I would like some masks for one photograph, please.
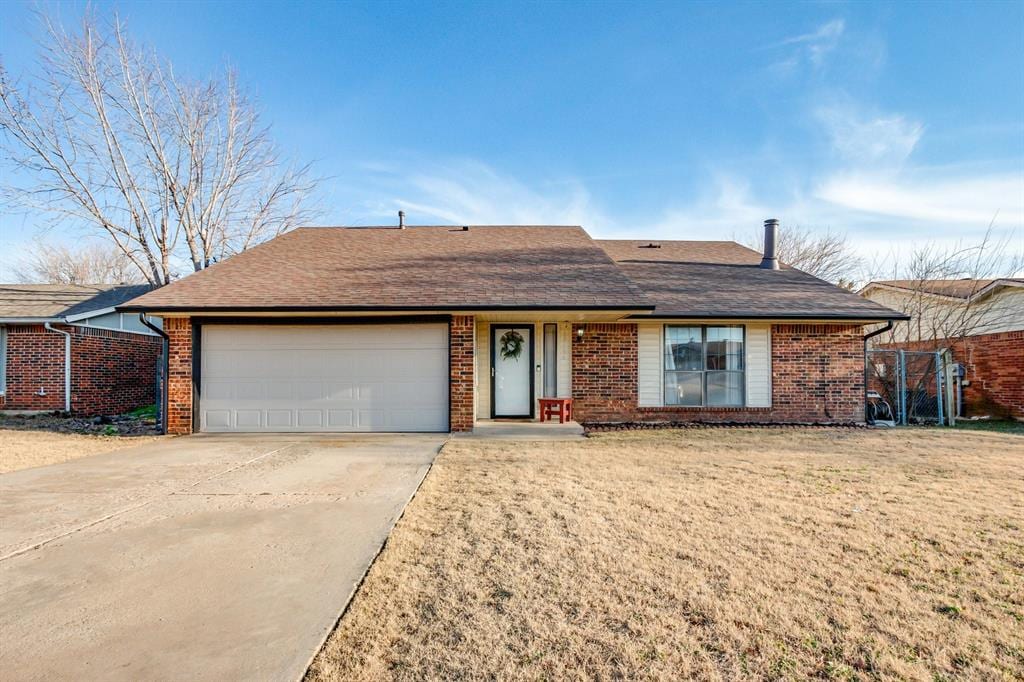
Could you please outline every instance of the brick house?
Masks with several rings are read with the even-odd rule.
[[[163,339],[138,321],[138,316],[115,311],[116,306],[149,290],[147,286],[23,284],[0,284],[0,412],[15,413],[63,411],[86,416],[122,413],[154,402],[157,366]]]
[[[580,227],[524,226],[396,227],[366,228],[301,228],[120,306],[118,310],[162,316],[169,339],[168,428],[173,434],[200,431],[470,431],[480,419],[536,419],[538,397],[572,397],[580,422],[685,421],[760,423],[854,423],[863,421],[863,326],[904,316],[843,290],[730,241],[595,241]],[[765,224],[771,245],[778,221]]]
[[[864,297],[907,314],[910,319],[896,323],[891,333],[876,337],[874,347],[921,351],[950,350],[954,361],[963,365],[962,396],[962,416],[968,417],[984,415],[1024,419],[1024,278],[1003,278],[997,279],[915,280],[894,280],[872,281],[859,292]]]

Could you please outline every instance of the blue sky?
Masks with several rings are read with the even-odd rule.
[[[996,227],[1024,249],[1024,3],[459,3],[97,3],[99,12],[119,11],[135,38],[150,45],[189,75],[205,76],[230,63],[259,100],[279,144],[296,160],[313,160],[322,184],[323,224],[391,224],[402,207],[411,223],[581,223],[597,236],[711,239],[754,234],[765,217],[779,217],[786,224],[846,232],[862,254],[905,252],[924,239],[946,243],[977,238],[996,214]],[[15,76],[31,66],[35,27],[30,3],[0,3],[0,57]],[[38,219],[7,214],[0,219],[0,279],[35,231]],[[54,6],[71,22],[84,4]]]

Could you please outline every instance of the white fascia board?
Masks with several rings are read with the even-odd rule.
[[[116,312],[114,307],[105,308],[73,315],[69,315],[64,318],[67,322],[71,323],[82,320],[94,317]]]

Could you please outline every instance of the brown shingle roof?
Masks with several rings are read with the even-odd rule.
[[[141,295],[151,288],[147,285],[120,285],[102,284],[82,285],[60,284],[0,284],[0,318],[26,319],[30,318],[51,319],[111,308]]]
[[[717,318],[820,319],[902,319],[904,315],[793,268],[771,270],[759,268],[762,254],[733,242],[717,241],[597,240],[627,275],[657,304],[653,315],[661,317]]]
[[[880,285],[950,297],[967,299],[977,294],[994,283],[1003,281],[1007,282],[1024,283],[1024,278],[977,279],[963,278],[965,279],[881,280],[870,282],[865,288],[866,289],[872,285]]]
[[[467,231],[459,227],[361,228],[300,228],[130,302],[126,309],[172,310],[329,310],[530,308],[643,310],[652,307],[642,292],[580,227],[530,226],[471,227]]]

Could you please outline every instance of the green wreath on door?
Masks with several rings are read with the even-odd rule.
[[[525,341],[522,335],[514,330],[509,330],[502,335],[499,342],[500,344],[499,351],[502,359],[513,359],[517,360],[521,355]]]

